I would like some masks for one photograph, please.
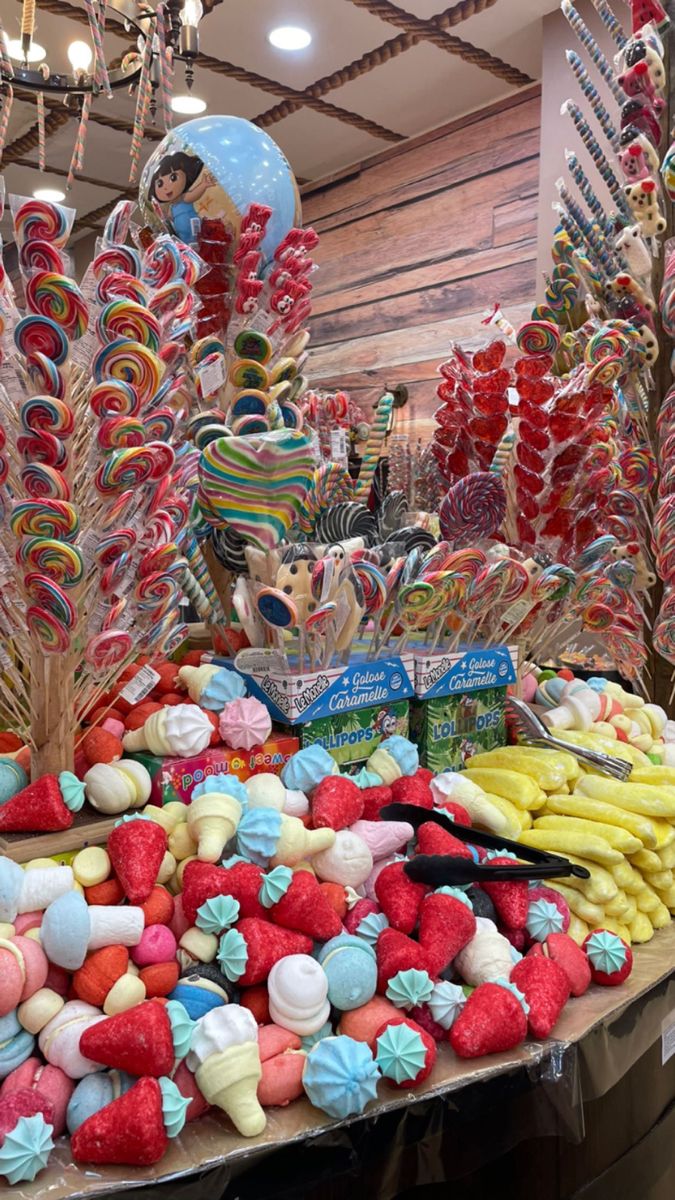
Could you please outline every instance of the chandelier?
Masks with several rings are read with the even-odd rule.
[[[80,117],[80,123],[68,177],[70,186],[76,173],[82,170],[87,123],[92,100],[102,94],[111,99],[114,91],[124,88],[136,93],[136,111],[132,133],[130,182],[136,178],[140,146],[148,117],[154,120],[157,109],[161,111],[165,129],[171,128],[171,97],[175,61],[184,63],[186,85],[189,93],[193,82],[193,66],[199,52],[199,24],[204,12],[203,0],[162,0],[154,6],[142,0],[84,0],[93,49],[83,42],[73,42],[67,51],[72,71],[68,73],[52,71],[46,60],[34,66],[31,62],[35,17],[35,0],[23,0],[20,47],[11,53],[18,61],[12,62],[0,26],[0,163],[15,88],[37,93],[41,166],[44,160],[44,123],[45,97],[57,98]],[[106,61],[103,44],[107,16],[115,18],[115,33],[121,23],[127,34],[136,35],[135,44],[120,60]],[[209,11],[220,0],[206,0]]]

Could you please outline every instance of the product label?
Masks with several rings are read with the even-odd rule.
[[[406,699],[413,695],[412,672],[412,659],[393,658],[352,664],[344,667],[332,666],[326,670],[302,675],[278,674],[269,669],[262,674],[241,672],[251,694],[267,703],[274,719],[292,723],[305,722],[321,717]]]
[[[355,769],[366,761],[384,738],[397,734],[406,737],[409,729],[408,714],[409,704],[405,700],[355,710],[337,715],[313,720],[302,726],[301,739],[303,747],[315,744],[321,745],[341,767]]]
[[[496,646],[486,649],[476,648],[451,654],[430,657],[418,656],[416,663],[416,695],[427,698],[471,692],[512,683],[516,681],[515,657],[517,652],[505,646]]]
[[[675,1053],[675,1009],[662,1021],[662,1065],[665,1065]]]
[[[198,369],[198,377],[203,399],[205,399],[217,393],[219,389],[226,381],[225,362],[223,356],[220,355],[212,361],[205,362]]]
[[[494,687],[462,694],[414,701],[411,707],[411,726],[413,739],[419,745],[421,764],[437,772],[449,769],[457,770],[465,766],[473,755],[506,744],[505,705],[506,687]]]
[[[139,670],[120,693],[120,697],[128,703],[133,705],[138,703],[150,693],[161,677],[155,670],[146,665]]]

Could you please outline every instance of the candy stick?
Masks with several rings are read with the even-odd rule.
[[[45,107],[44,94],[38,91],[36,100],[38,131],[38,163],[40,171],[44,171],[46,163],[45,136]]]
[[[95,63],[94,74],[95,82],[105,94],[108,99],[113,99],[109,81],[103,43],[103,25],[105,17],[105,0],[84,0],[85,8],[89,22],[89,26],[94,48]]]
[[[167,48],[166,33],[167,8],[165,4],[158,4],[156,11],[156,26],[159,49],[158,57],[160,90],[162,109],[162,116],[164,127],[167,132],[172,128],[171,94],[172,88],[171,74],[172,70],[170,54]]]
[[[591,222],[586,219],[581,209],[565,185],[563,179],[557,179],[556,186],[561,200],[572,218],[576,223],[594,254],[597,260],[609,275],[614,274],[618,268],[616,261],[610,249],[611,243],[604,242]]]
[[[354,492],[354,499],[363,503],[367,502],[374,475],[387,434],[393,406],[394,396],[389,392],[385,392],[379,401],[363,454],[362,461]]]
[[[151,75],[150,71],[152,58],[152,37],[146,37],[143,48],[141,71],[138,85],[137,100],[130,150],[131,163],[129,178],[130,184],[135,181],[138,170],[140,151],[148,113],[152,91]]]
[[[622,49],[625,44],[627,39],[622,26],[606,0],[592,0],[593,5],[605,27],[609,32],[619,49]]]
[[[600,74],[607,83],[618,105],[623,105],[625,98],[624,93],[617,83],[613,69],[572,3],[571,0],[562,0],[561,9],[565,17],[581,43],[588,52],[591,60]]]
[[[614,151],[618,153],[619,141],[617,132],[604,105],[603,105],[596,87],[592,82],[579,56],[575,51],[567,50],[566,57],[568,62],[584,96],[589,102],[594,113],[609,143]]]
[[[606,238],[613,238],[614,231],[607,217],[603,206],[594,191],[582,167],[574,153],[566,150],[565,154],[568,168],[570,173],[589,209]],[[622,266],[624,265],[621,257]]]
[[[574,244],[576,249],[588,256],[604,282],[608,280],[608,271],[599,261],[597,255],[582,231],[569,213],[561,205],[553,203],[552,207],[558,217],[559,222],[569,235]]]
[[[566,100],[561,108],[561,114],[565,114],[570,116],[580,137],[590,154],[615,203],[624,215],[631,216],[621,185],[578,106],[570,100]]]
[[[84,150],[90,110],[91,106],[91,94],[87,93],[84,97],[82,104],[82,110],[67,179],[66,186],[67,190],[71,190],[76,172],[81,171],[84,163]]]
[[[4,84],[5,93],[2,103],[2,110],[0,116],[0,165],[2,162],[2,158],[6,141],[9,122],[13,101],[13,89],[11,84],[8,82]]]

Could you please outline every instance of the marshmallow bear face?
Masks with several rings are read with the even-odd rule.
[[[650,278],[653,260],[650,251],[643,238],[640,224],[634,224],[625,228],[617,239],[615,245],[625,260],[632,275],[638,279]]]
[[[630,181],[639,181],[649,176],[650,168],[643,149],[638,143],[634,142],[623,149],[619,156],[619,163],[626,179]]]
[[[656,364],[659,354],[659,346],[655,335],[648,325],[642,325],[639,330],[640,336],[645,348],[645,358],[648,365],[652,367]]]
[[[644,235],[649,236],[663,233],[667,227],[665,219],[658,210],[656,182],[652,179],[646,179],[625,187],[624,192],[629,205],[639,224]]]

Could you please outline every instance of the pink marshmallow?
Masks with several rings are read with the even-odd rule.
[[[177,949],[176,939],[170,929],[163,925],[150,925],[145,928],[139,943],[131,951],[131,958],[137,966],[144,967],[170,961],[175,958]]]
[[[107,717],[102,723],[102,728],[120,739],[123,737],[126,731],[124,723],[112,717]]]
[[[529,673],[522,678],[522,699],[527,703],[532,703],[538,686],[536,677],[531,673]]]
[[[174,913],[168,926],[178,942],[185,932],[191,927],[191,923],[185,916],[183,908],[182,894],[178,894],[174,899]]]
[[[43,913],[39,911],[18,914],[14,921],[15,935],[25,935],[29,930],[40,927],[42,921]]]

